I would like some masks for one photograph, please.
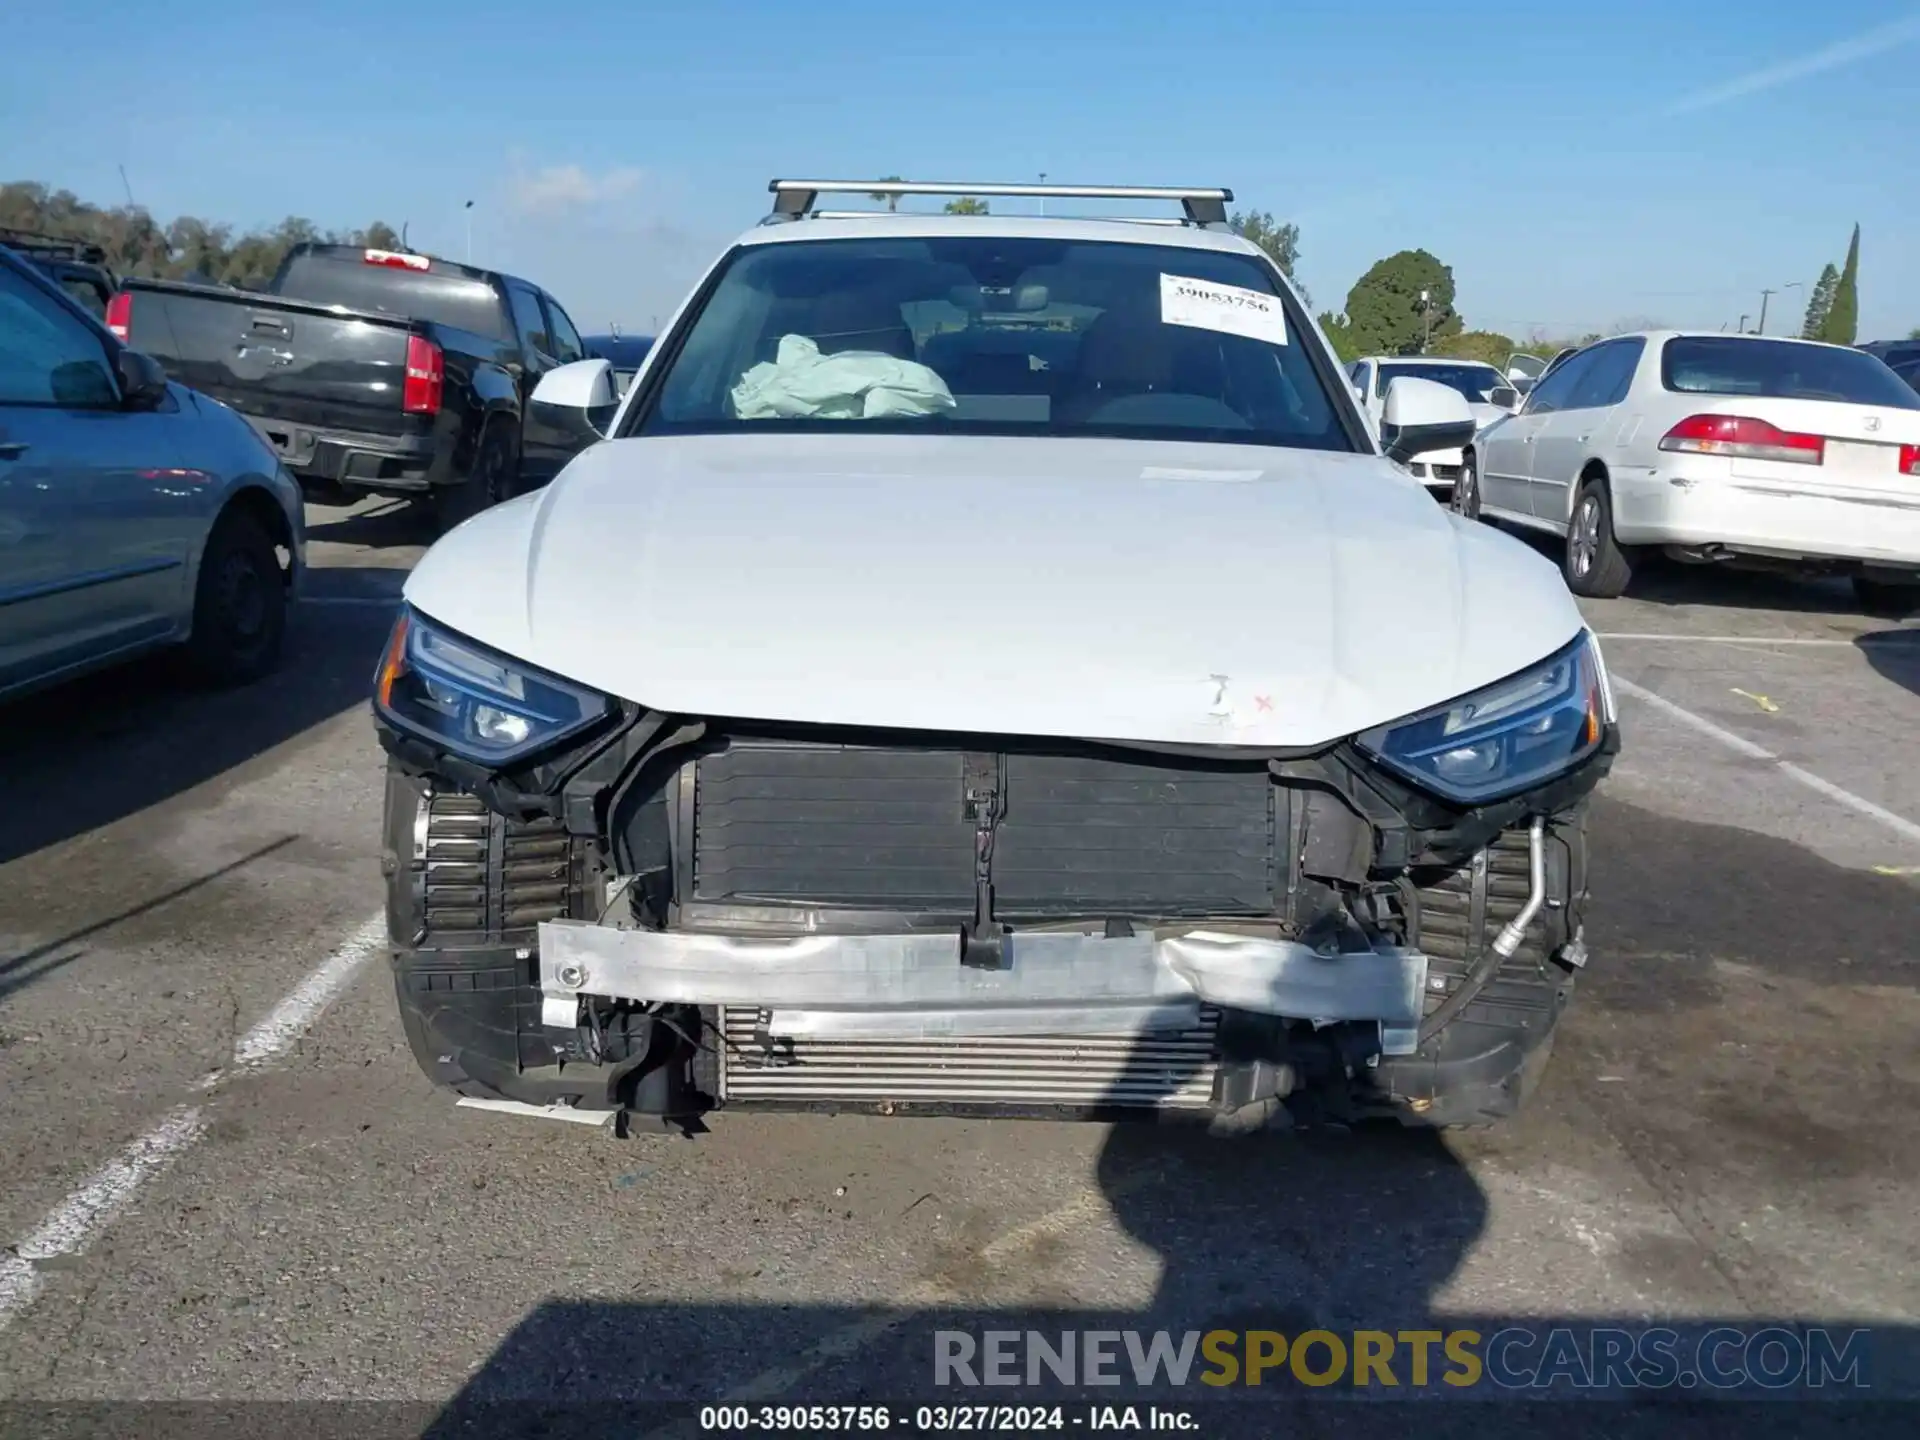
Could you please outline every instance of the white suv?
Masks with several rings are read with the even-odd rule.
[[[1519,413],[1482,431],[1467,454],[1453,504],[1463,515],[1491,517],[1564,537],[1566,582],[1581,596],[1614,596],[1625,590],[1643,548],[1658,547],[1686,560],[1777,564],[1850,573],[1867,605],[1903,607],[1920,590],[1920,397],[1879,359],[1854,349],[1799,340],[1715,333],[1657,332],[1613,337],[1567,356],[1540,378]]]
[[[545,489],[477,515],[438,541],[411,576],[373,698],[389,767],[385,847],[400,1013],[420,1065],[438,1082],[476,1098],[618,1110],[684,1122],[717,1105],[1096,1115],[1116,1107],[1207,1119],[1226,1130],[1374,1113],[1441,1126],[1508,1114],[1537,1076],[1587,950],[1585,811],[1618,743],[1600,651],[1554,569],[1523,543],[1438,508],[1394,462],[1466,442],[1474,420],[1458,392],[1412,378],[1393,385],[1378,445],[1329,346],[1272,260],[1225,227],[1226,192],[857,183],[775,182],[775,214],[728,247],[657,341],[614,418],[606,362],[584,361],[544,376],[534,402],[605,431]],[[824,190],[1179,201],[1184,224],[988,215],[820,212]]]
[[[1458,392],[1466,399],[1477,426],[1483,428],[1513,413],[1521,403],[1520,394],[1495,366],[1482,362],[1439,356],[1372,356],[1355,361],[1348,368],[1357,395],[1376,425],[1384,412],[1386,397],[1395,379],[1414,378],[1441,384]],[[1410,472],[1440,498],[1449,498],[1459,477],[1463,453],[1457,450],[1429,452],[1407,464]]]

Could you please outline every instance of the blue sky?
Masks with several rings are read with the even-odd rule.
[[[1232,186],[1239,200],[1302,226],[1300,275],[1318,306],[1339,309],[1349,285],[1377,257],[1422,246],[1452,266],[1469,326],[1556,335],[1631,320],[1717,327],[1759,310],[1761,288],[1774,287],[1769,330],[1797,328],[1806,287],[1862,223],[1861,339],[1885,338],[1920,326],[1920,134],[1911,108],[1920,60],[1920,3],[1891,0],[1822,7],[1803,0],[1621,0],[1613,5],[1215,0],[914,4],[891,0],[510,3],[140,4],[95,0],[9,16],[0,55],[0,179],[41,179],[105,204],[122,199],[121,164],[137,198],[164,220],[184,211],[251,225],[299,213],[330,227],[408,221],[413,244],[459,258],[467,244],[463,202],[472,198],[474,259],[523,272],[555,290],[585,328],[663,318],[719,246],[766,211],[768,178],[793,173]]]

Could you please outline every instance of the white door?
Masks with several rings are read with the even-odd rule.
[[[1569,402],[1589,358],[1583,353],[1563,363],[1531,391],[1523,408],[1514,416],[1488,427],[1477,440],[1483,512],[1528,520],[1533,514],[1531,488],[1537,442],[1556,412]]]
[[[1580,358],[1581,368],[1566,399],[1543,424],[1533,443],[1531,505],[1533,516],[1563,534],[1571,516],[1575,486],[1587,462],[1605,450],[1615,430],[1644,347],[1644,340],[1637,337],[1602,342]],[[1551,389],[1561,372],[1557,370],[1546,382]]]

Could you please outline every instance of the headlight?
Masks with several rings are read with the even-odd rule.
[[[583,730],[610,713],[613,703],[605,696],[542,673],[437,626],[409,608],[401,610],[376,678],[375,703],[378,712],[397,726],[438,743],[457,756],[492,765],[509,764]]]
[[[1596,751],[1614,714],[1611,693],[1598,645],[1589,631],[1538,666],[1450,703],[1359,735],[1358,745],[1377,760],[1424,788],[1453,801],[1476,804],[1508,796],[1548,781]]]

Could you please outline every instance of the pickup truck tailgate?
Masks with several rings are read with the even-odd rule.
[[[412,323],[404,317],[350,311],[251,292],[173,285],[151,287],[130,282],[129,344],[159,358],[174,378],[259,420],[361,434],[403,436],[420,430],[420,421],[402,410],[404,371]]]

